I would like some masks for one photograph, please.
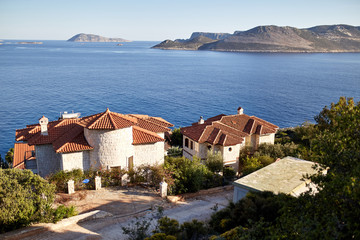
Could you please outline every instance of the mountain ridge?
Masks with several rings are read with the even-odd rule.
[[[353,26],[342,24],[337,25],[322,25],[301,29],[288,26],[282,27],[273,25],[259,26],[253,28],[245,31],[236,31],[232,34],[228,33],[212,33],[194,32],[188,40],[165,40],[151,48],[185,50],[200,50],[223,51],[254,52],[360,52],[360,27]],[[209,41],[196,41],[197,37],[207,37]]]

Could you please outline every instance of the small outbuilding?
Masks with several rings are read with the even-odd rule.
[[[307,191],[311,188],[316,193],[316,186],[308,179],[303,178],[307,174],[311,175],[317,172],[313,167],[316,163],[292,157],[286,157],[239,179],[234,182],[234,192],[233,201],[236,202],[243,198],[250,191],[270,191],[276,193],[274,194],[283,193],[297,197],[302,193]]]

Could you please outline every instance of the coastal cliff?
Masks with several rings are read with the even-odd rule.
[[[72,42],[132,42],[130,41],[125,39],[119,38],[108,38],[97,35],[92,34],[88,34],[80,33],[67,40],[67,41]]]
[[[167,49],[190,50],[234,51],[243,52],[360,52],[360,27],[356,27],[347,25],[331,25],[317,26],[305,29],[300,29],[292,27],[281,27],[280,26],[259,26],[246,31],[236,31],[232,34],[226,33],[208,33],[194,32],[188,40],[177,40],[173,41],[169,40],[164,41],[157,45],[152,48]]]

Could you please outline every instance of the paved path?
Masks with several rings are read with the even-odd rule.
[[[134,216],[120,217],[122,216],[115,216],[102,219],[91,220],[71,225],[66,227],[51,231],[47,231],[36,235],[37,236],[32,236],[22,239],[31,240],[35,239],[44,240],[77,239],[83,240],[108,239],[126,239],[126,236],[123,235],[121,227],[132,225],[134,222]],[[208,220],[213,212],[212,208],[217,204],[219,210],[228,205],[229,202],[232,198],[232,189],[224,192],[207,196],[203,196],[197,199],[190,200],[185,202],[181,202],[170,208],[164,209],[164,215],[177,220],[181,223],[193,220],[191,219]],[[148,211],[137,215],[141,221],[143,219],[151,222],[153,227],[156,223],[156,221],[153,216],[156,214],[156,210]]]

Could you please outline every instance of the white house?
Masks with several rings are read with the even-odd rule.
[[[291,157],[286,157],[237,180],[233,183],[234,187],[234,192],[233,201],[236,202],[243,198],[250,191],[270,191],[276,194],[283,193],[291,195],[295,197],[299,196],[300,194],[309,190],[311,188],[315,194],[316,192],[316,186],[308,179],[303,178],[307,174],[311,175],[317,172],[313,167],[316,164],[313,162]]]
[[[249,146],[256,150],[260,143],[267,143],[274,144],[275,134],[279,126],[277,126],[254,116],[249,116],[243,113],[243,109],[239,106],[238,113],[234,115],[228,115],[222,114],[205,120],[201,117],[197,123],[193,123],[192,126],[181,128],[181,131],[183,135],[183,156],[192,160],[193,155],[205,160],[206,159],[208,150],[215,151],[220,151],[224,160],[225,165],[233,166],[236,170],[238,167],[239,155],[242,148],[246,146]]]
[[[85,170],[95,169],[125,168],[147,164],[161,164],[164,160],[164,133],[170,131],[169,127],[174,126],[160,117],[151,117],[147,115],[130,114],[126,115],[112,112],[108,109],[104,112],[85,117],[80,118],[78,114],[63,114],[59,120],[49,122],[47,118],[43,116],[39,121],[39,124],[29,125],[24,129],[16,130],[16,141],[22,141],[30,146],[34,145],[36,158],[37,170],[40,176],[46,176],[53,172],[60,170],[71,170],[77,168]]]

